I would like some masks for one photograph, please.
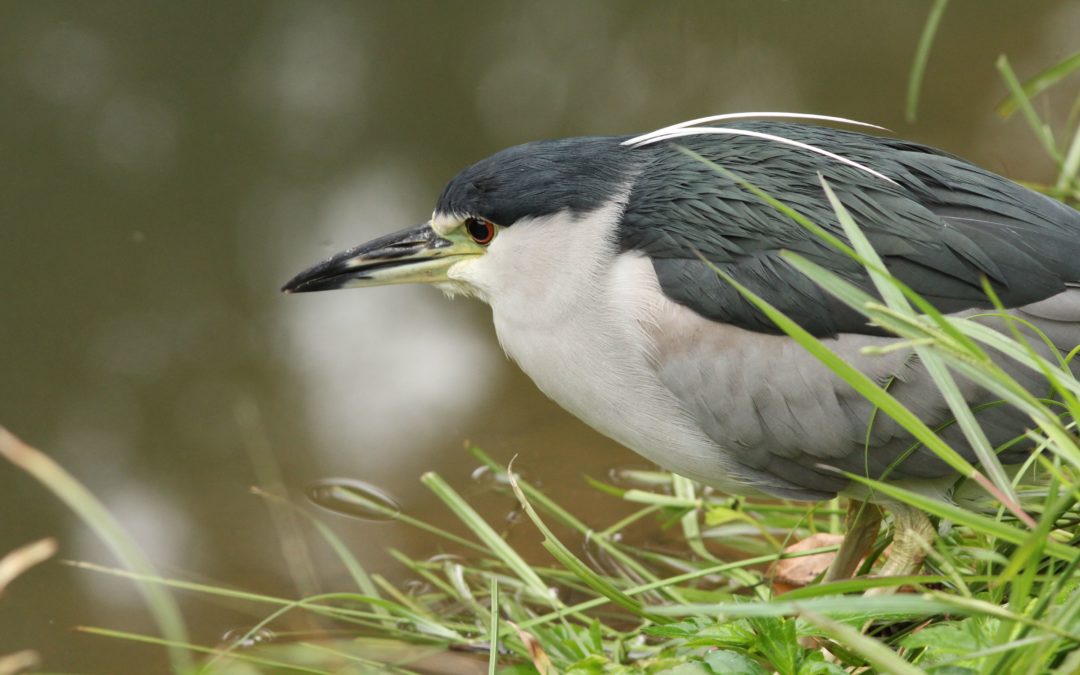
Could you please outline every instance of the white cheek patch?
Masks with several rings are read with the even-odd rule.
[[[446,270],[446,274],[447,278],[454,281],[463,282],[467,282],[470,280],[469,267],[470,260],[463,260],[454,264]]]
[[[488,298],[486,286],[483,281],[483,272],[478,266],[484,256],[479,256],[472,258],[466,258],[452,265],[446,272],[448,281],[444,285],[453,287],[454,294],[476,297],[488,303]],[[446,293],[448,288],[442,288]]]

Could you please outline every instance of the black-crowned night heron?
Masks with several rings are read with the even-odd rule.
[[[429,222],[347,250],[297,275],[282,290],[300,292],[403,283],[431,283],[449,295],[474,296],[490,304],[500,345],[546,394],[597,430],[674,472],[733,493],[818,501],[840,495],[866,500],[868,493],[836,470],[878,477],[913,444],[910,436],[792,340],[716,273],[714,265],[775,306],[877,382],[932,427],[954,417],[910,348],[869,355],[862,348],[889,345],[897,340],[824,292],[780,257],[781,250],[795,251],[873,292],[866,270],[727,176],[680,150],[680,145],[725,168],[837,234],[843,234],[818,178],[824,175],[894,275],[947,313],[990,307],[980,281],[986,276],[1005,305],[1045,331],[1064,352],[1080,342],[1080,213],[954,156],[916,143],[800,123],[732,120],[736,115],[695,120],[641,136],[587,137],[535,142],[503,150],[461,171],[443,190]],[[887,479],[946,499],[957,476],[925,447],[892,466]],[[991,406],[977,416],[994,446],[1020,435],[1031,422],[1011,407]],[[933,533],[924,514],[886,502],[896,517],[895,538],[907,548]],[[975,455],[955,424],[940,433],[968,460]],[[986,391],[965,383],[964,392],[973,407],[991,400]],[[913,552],[884,573],[907,573],[922,562]],[[1025,450],[1017,445],[1001,459],[1016,462]],[[845,575],[859,558],[848,549]],[[877,520],[863,524],[876,534]]]

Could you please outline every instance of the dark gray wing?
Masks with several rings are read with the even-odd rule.
[[[1080,213],[1057,202],[941,151],[907,142],[815,126],[761,122],[729,126],[783,136],[844,156],[890,177],[895,183],[815,153],[757,138],[721,135],[690,136],[637,149],[650,156],[634,182],[620,229],[620,248],[641,251],[650,257],[666,296],[707,318],[760,332],[778,332],[774,325],[697,257],[697,252],[818,336],[875,332],[862,317],[838,303],[784,261],[779,254],[784,249],[795,251],[873,292],[865,271],[855,262],[826,244],[737,184],[677,150],[681,144],[737,174],[842,238],[840,227],[818,181],[818,173],[825,176],[893,274],[947,313],[988,305],[980,284],[983,275],[989,278],[1007,307],[1021,306],[1064,291],[1065,283],[1080,280]]]

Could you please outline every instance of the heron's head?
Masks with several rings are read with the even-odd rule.
[[[472,295],[490,302],[504,286],[522,281],[536,285],[585,262],[599,262],[605,251],[583,250],[603,238],[581,236],[600,226],[597,220],[613,226],[608,217],[624,199],[638,161],[620,137],[588,137],[535,142],[503,150],[461,171],[444,189],[429,222],[389,234],[337,254],[295,276],[281,289],[289,293],[407,283],[430,283],[451,294]]]

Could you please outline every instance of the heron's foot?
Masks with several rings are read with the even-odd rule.
[[[884,577],[909,576],[919,572],[936,536],[936,531],[926,514],[919,509],[903,504],[893,504],[888,507],[894,518],[893,539],[889,556],[878,572],[877,576]],[[898,589],[897,585],[867,590],[866,595],[885,595],[895,593]]]

